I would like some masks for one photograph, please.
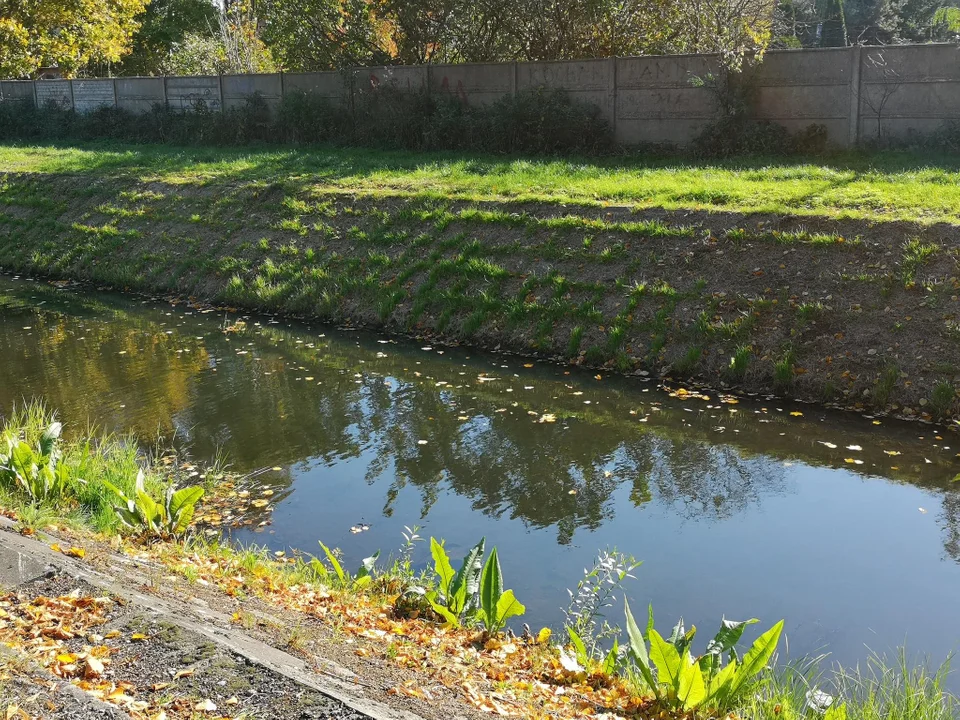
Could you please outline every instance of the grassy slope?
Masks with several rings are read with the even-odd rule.
[[[960,321],[957,297],[960,256],[960,164],[900,155],[840,158],[829,164],[735,163],[697,167],[663,161],[551,161],[348,150],[242,150],[88,146],[71,148],[0,148],[0,266],[99,281],[129,288],[185,292],[219,301],[551,355],[630,372],[642,368],[815,399],[886,406],[934,415],[954,413]]]

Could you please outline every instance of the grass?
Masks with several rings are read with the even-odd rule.
[[[300,149],[223,148],[216,149],[110,145],[69,147],[0,147],[0,165],[6,172],[53,173],[97,172],[108,175],[129,175],[175,183],[241,180],[308,176],[339,189],[355,192],[391,192],[438,199],[515,200],[595,204],[611,203],[674,209],[704,208],[734,212],[755,212],[927,222],[960,222],[960,161],[940,155],[893,152],[874,154],[841,154],[825,160],[737,159],[704,164],[659,158],[562,159],[518,159],[449,153],[313,148],[307,153]],[[835,238],[816,234],[780,235],[778,242],[805,241],[830,244]],[[316,197],[313,208],[292,204],[289,211],[324,213],[323,197]],[[642,235],[658,231],[656,227],[641,226]],[[489,218],[474,213],[474,220],[484,223]]]
[[[102,482],[106,480],[129,496],[133,494],[138,471],[146,467],[145,487],[156,496],[165,483],[157,473],[151,471],[149,461],[132,438],[100,434],[91,427],[81,438],[62,442],[60,463],[65,465],[71,481],[67,492],[47,503],[25,502],[17,499],[16,490],[7,486],[0,486],[0,503],[20,506],[20,522],[30,527],[42,527],[55,519],[73,526],[86,526],[98,532],[113,533],[120,529],[120,522],[113,508],[116,498]],[[7,438],[19,438],[35,448],[42,434],[56,417],[42,403],[32,402],[16,408],[0,429],[0,453],[7,447]]]
[[[945,688],[950,668],[950,657],[938,666],[931,667],[927,662],[911,662],[902,647],[894,656],[871,655],[862,666],[825,668],[821,657],[772,668],[756,693],[746,696],[737,711],[739,717],[761,720],[797,720],[820,717],[854,720],[954,720],[960,716],[960,701]],[[825,716],[814,708],[828,704],[835,708]],[[820,703],[810,701],[815,693],[825,693]]]

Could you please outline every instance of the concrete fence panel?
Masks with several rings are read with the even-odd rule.
[[[428,87],[428,77],[429,71],[427,66],[386,66],[384,67],[373,67],[357,68],[352,71],[353,88],[355,93],[362,94],[373,92],[385,87],[393,87],[403,92],[413,93],[426,91]]]
[[[931,45],[927,46],[891,46],[879,48],[863,48],[859,100],[860,137],[873,140],[878,137],[905,139],[913,135],[924,135],[934,132],[952,122],[960,121],[960,49],[952,45]]]
[[[434,95],[453,97],[468,105],[475,106],[489,105],[504,97],[514,95],[516,87],[516,65],[512,63],[491,63],[489,64],[452,64],[434,65],[430,67],[430,90]]]
[[[134,77],[132,78],[118,78],[114,80],[117,98],[117,107],[135,113],[149,112],[154,106],[165,102],[164,78],[158,77]]]
[[[70,80],[40,80],[35,82],[36,99],[38,107],[43,108],[50,106],[55,106],[62,109],[73,109],[73,97]]]
[[[566,90],[573,99],[593,104],[600,108],[602,114],[611,124],[615,123],[616,64],[614,59],[596,59],[594,60],[523,63],[517,65],[517,74],[516,87],[518,91],[540,88],[560,88]]]
[[[280,74],[252,74],[248,75],[224,75],[222,79],[223,105],[225,109],[243,106],[247,98],[258,93],[270,107],[275,108],[279,103],[282,96],[282,83]]]
[[[352,102],[355,98],[387,87],[454,97],[473,106],[483,106],[521,91],[544,87],[565,89],[574,99],[595,105],[612,125],[617,141],[627,145],[651,142],[689,143],[716,115],[715,96],[708,83],[719,67],[716,56],[683,55],[553,62],[371,67],[334,72],[189,77],[16,81],[0,81],[0,100],[49,105],[86,113],[102,106],[115,106],[140,113],[165,100],[173,109],[190,110],[201,100],[211,111],[240,106],[248,96],[258,92],[274,107],[287,92],[310,92],[333,103]],[[880,136],[899,138],[934,132],[955,121],[960,123],[960,48],[951,44],[770,51],[761,64],[751,70],[749,81],[756,84],[754,117],[774,121],[796,132],[812,124],[825,125],[830,143],[845,146]]]
[[[333,103],[341,103],[348,92],[345,83],[349,80],[343,73],[332,71],[326,72],[296,73],[284,73],[282,77],[283,93],[298,92],[310,93],[326,99]]]
[[[103,107],[116,107],[116,97],[113,79],[82,79],[80,80],[71,80],[74,108],[78,113],[88,113]]]
[[[0,101],[5,102],[13,102],[22,103],[27,106],[32,107],[34,102],[34,83],[30,81],[0,81]]]
[[[753,111],[756,118],[775,122],[792,131],[799,131],[815,123],[827,128],[828,137],[835,142],[846,142],[850,127],[851,100],[856,91],[850,84],[854,81],[852,50],[845,48],[825,50],[814,54],[802,51],[779,51],[768,53],[761,64],[750,70],[751,80],[757,88]]]
[[[653,57],[621,58],[617,60],[617,99],[616,137],[619,142],[629,145],[647,142],[685,144],[697,135],[705,124],[714,118],[714,102],[710,91],[697,85],[696,78],[704,78],[717,71],[715,58],[696,56],[677,56],[673,57]]]
[[[177,110],[189,111],[194,109],[201,101],[210,110],[218,111],[222,109],[222,102],[220,90],[220,77],[198,76],[166,77],[166,89],[167,101],[170,107]]]

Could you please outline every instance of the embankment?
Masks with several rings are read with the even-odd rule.
[[[947,220],[934,224],[900,221],[876,222],[808,209],[801,215],[752,211],[741,202],[735,212],[719,210],[716,199],[690,192],[689,208],[659,209],[612,186],[606,195],[562,197],[545,191],[538,199],[535,177],[525,197],[505,197],[487,177],[483,192],[443,185],[444,167],[434,159],[428,169],[413,165],[403,181],[379,171],[369,151],[358,170],[356,151],[327,151],[323,163],[297,164],[289,151],[274,151],[275,163],[234,154],[220,165],[213,150],[91,152],[81,163],[75,153],[37,163],[28,149],[6,149],[0,171],[0,268],[151,292],[178,293],[233,306],[311,317],[485,347],[539,355],[626,373],[646,373],[926,419],[943,419],[960,415],[960,227]],[[471,172],[481,177],[494,165],[479,163]]]

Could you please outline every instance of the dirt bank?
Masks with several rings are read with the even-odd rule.
[[[255,176],[173,183],[132,175],[0,173],[0,267],[145,291],[181,293],[210,301],[554,358],[627,373],[646,373],[924,419],[960,418],[960,226],[824,219],[586,206],[452,201],[413,193],[344,194],[308,176],[271,181]]]

